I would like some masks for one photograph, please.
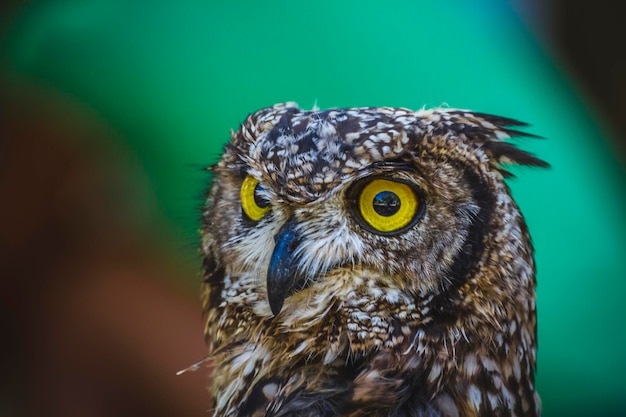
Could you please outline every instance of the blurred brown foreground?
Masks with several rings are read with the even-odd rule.
[[[205,355],[198,281],[193,265],[181,265],[164,241],[167,231],[155,220],[154,209],[133,196],[142,191],[128,174],[138,170],[133,161],[113,145],[106,124],[80,106],[61,100],[53,94],[29,91],[29,86],[15,86],[0,91],[0,290],[0,325],[3,333],[0,348],[0,416],[208,416],[207,368],[177,376],[175,372],[201,359]]]

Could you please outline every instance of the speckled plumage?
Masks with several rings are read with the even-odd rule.
[[[256,111],[234,132],[221,160],[211,169],[215,178],[203,213],[202,244],[205,270],[204,303],[207,315],[206,336],[215,365],[212,384],[213,416],[539,416],[540,403],[533,384],[536,353],[535,272],[532,247],[527,228],[503,178],[509,175],[502,164],[547,165],[540,160],[504,141],[511,136],[532,136],[507,127],[524,125],[511,119],[456,109],[413,110],[383,107],[303,111],[291,102]],[[416,188],[422,210],[418,221],[396,235],[365,230],[354,214],[351,186],[370,177],[394,179]],[[240,188],[247,174],[261,182],[260,195],[269,203],[269,211],[258,223],[247,218],[241,209]],[[269,287],[268,271],[282,270],[292,286],[284,290]],[[275,266],[286,253],[289,259],[288,273]],[[290,241],[288,249],[278,249],[282,241]]]

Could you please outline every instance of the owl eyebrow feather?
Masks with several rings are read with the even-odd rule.
[[[550,166],[548,163],[521,149],[510,143],[497,141],[490,141],[485,143],[484,150],[496,157],[499,162],[510,163],[516,163],[522,165],[542,167],[546,168]]]
[[[398,158],[393,159],[378,161],[373,163],[364,169],[368,170],[380,168],[385,168],[389,167],[394,168],[404,168],[406,169],[414,167],[408,159]]]

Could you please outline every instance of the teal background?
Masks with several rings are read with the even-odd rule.
[[[148,203],[158,208],[164,229],[163,239],[183,247],[194,247],[201,193],[208,180],[200,168],[215,162],[230,134],[250,111],[282,101],[296,101],[303,107],[388,106],[416,108],[445,105],[498,114],[529,122],[531,131],[547,140],[517,140],[519,145],[551,163],[552,169],[513,168],[517,177],[509,183],[527,219],[535,243],[538,274],[539,349],[537,383],[546,415],[626,415],[626,302],[626,194],[623,158],[607,127],[546,46],[533,37],[505,3],[494,1],[452,1],[441,2],[397,1],[383,5],[377,1],[253,2],[79,0],[32,1],[15,10],[1,45],[2,72],[6,89],[24,82],[58,96],[73,107],[83,107],[99,115],[116,133],[112,138],[138,161]],[[189,257],[189,250],[184,248],[180,256]]]

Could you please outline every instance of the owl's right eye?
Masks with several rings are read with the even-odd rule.
[[[270,209],[270,202],[264,195],[262,186],[258,180],[250,175],[247,175],[242,184],[240,192],[240,196],[242,208],[246,216],[252,221],[257,222],[261,220]]]
[[[375,177],[357,182],[349,191],[352,201],[351,208],[358,223],[367,230],[377,234],[390,235],[401,233],[407,230],[417,222],[423,212],[424,206],[420,191],[411,183],[398,179]]]

